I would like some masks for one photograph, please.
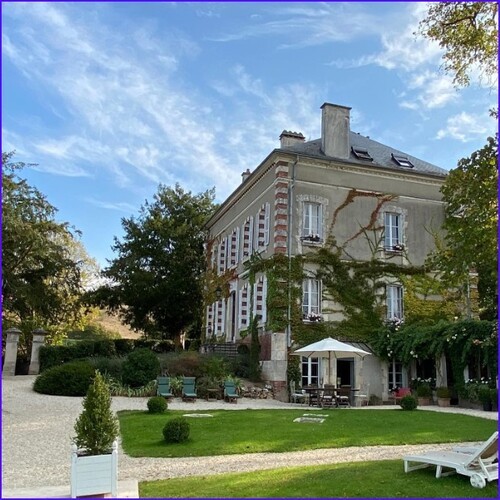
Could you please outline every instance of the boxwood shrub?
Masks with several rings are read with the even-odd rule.
[[[139,348],[141,349],[136,349],[129,354],[122,366],[122,379],[123,383],[132,387],[140,387],[146,385],[157,377],[160,372],[160,363],[157,355],[147,348]]]
[[[85,396],[95,374],[95,370],[93,366],[86,361],[76,361],[47,369],[35,379],[34,388],[35,391],[43,394],[69,396]]]
[[[189,437],[190,429],[190,425],[188,421],[183,417],[177,417],[168,421],[165,425],[163,429],[163,435],[166,442],[171,443],[178,443],[186,441]]]
[[[402,397],[399,404],[400,404],[401,408],[406,411],[411,411],[416,409],[418,405],[417,399],[413,396],[411,395],[407,395],[403,397]]]
[[[149,413],[163,413],[167,410],[168,406],[168,405],[164,397],[160,396],[153,396],[148,400],[147,405]]]

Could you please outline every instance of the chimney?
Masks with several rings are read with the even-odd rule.
[[[280,140],[280,148],[285,149],[296,144],[305,142],[305,136],[301,133],[283,130],[279,138]]]
[[[321,144],[321,148],[324,154],[331,157],[346,159],[350,156],[350,144],[349,140],[350,124],[350,112],[351,108],[343,106],[328,103],[324,103],[321,107],[322,111]]]
[[[247,170],[241,174],[242,176],[242,183],[246,181],[251,174],[251,172],[247,167]]]

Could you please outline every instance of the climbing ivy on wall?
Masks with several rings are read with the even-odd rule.
[[[385,288],[388,279],[408,286],[408,292],[405,296],[406,316],[416,321],[429,316],[433,321],[440,318],[448,318],[456,311],[452,300],[443,304],[429,299],[430,295],[444,293],[430,278],[426,278],[427,271],[424,267],[397,264],[393,257],[380,261],[380,249],[383,245],[383,229],[379,224],[381,210],[386,203],[394,200],[396,196],[363,192],[351,189],[343,202],[335,210],[322,248],[312,248],[309,253],[291,257],[281,254],[276,254],[265,260],[258,254],[253,254],[246,263],[250,284],[255,283],[256,274],[264,274],[267,278],[267,322],[266,327],[267,331],[284,332],[290,324],[292,335],[292,340],[295,344],[304,345],[331,335],[343,340],[362,341],[371,341],[374,332],[383,328]],[[301,306],[302,282],[309,275],[305,271],[305,266],[315,270],[315,277],[323,283],[323,298],[338,304],[344,319],[330,322],[303,322]],[[353,225],[353,233],[341,242],[336,237],[335,226],[343,209],[355,202],[359,198],[373,198],[374,207],[366,220]],[[368,253],[365,261],[355,260],[349,253],[349,243],[362,238]],[[214,276],[206,289],[213,290],[221,283],[227,283],[235,277],[233,271],[220,276]],[[256,324],[251,317],[249,333]],[[207,305],[213,298],[213,293],[209,291]],[[249,287],[253,295],[253,286]]]

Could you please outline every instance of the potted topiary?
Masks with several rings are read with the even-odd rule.
[[[89,388],[83,402],[83,410],[76,422],[74,427],[76,434],[73,440],[71,475],[71,497],[105,495],[111,493],[112,497],[117,497],[117,482],[118,422],[111,409],[111,398],[109,389],[100,373],[96,371],[93,383]]]
[[[479,387],[478,393],[478,397],[483,406],[483,410],[486,411],[491,411],[492,409],[492,402],[491,397],[490,390],[486,385]]]
[[[429,385],[425,383],[423,383],[418,386],[416,390],[418,400],[418,404],[419,406],[423,406],[430,405],[432,395],[432,391]]]
[[[436,387],[436,391],[438,406],[443,407],[449,407],[450,405],[451,394],[449,388],[444,386]]]

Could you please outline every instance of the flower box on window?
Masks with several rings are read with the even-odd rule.
[[[383,248],[388,252],[402,252],[405,250],[405,246],[402,244],[396,244],[394,245]]]
[[[321,237],[317,234],[309,234],[309,235],[301,237],[300,239],[303,241],[310,242],[318,243],[321,242]]]
[[[318,322],[322,321],[322,316],[321,314],[313,313],[308,313],[310,314],[305,314],[304,313],[303,318],[305,321],[314,322]]]

